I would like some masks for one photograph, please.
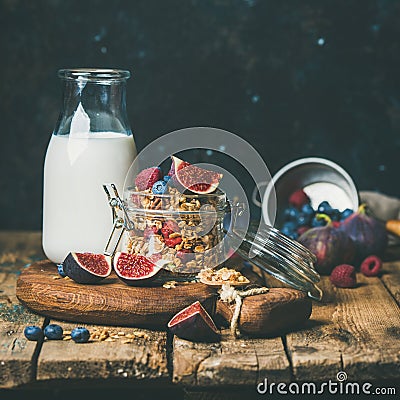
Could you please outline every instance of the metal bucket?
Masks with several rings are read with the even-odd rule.
[[[322,158],[311,157],[296,160],[286,165],[282,168],[273,176],[271,181],[267,186],[262,202],[262,214],[266,224],[273,225],[273,221],[277,221],[275,225],[279,227],[282,222],[283,209],[287,207],[289,196],[296,190],[303,189],[310,199],[312,207],[316,209],[321,202],[325,200],[329,202],[332,207],[341,210],[348,208],[356,211],[359,205],[359,197],[357,189],[350,175],[341,167],[332,161]],[[273,197],[276,193],[276,204]]]

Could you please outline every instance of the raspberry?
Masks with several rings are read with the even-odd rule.
[[[154,234],[158,234],[158,228],[157,230],[156,226],[148,226],[150,227],[146,227],[143,233],[144,238],[146,238],[146,239],[154,235]]]
[[[377,276],[380,272],[382,268],[382,261],[378,256],[372,255],[368,257],[361,263],[360,271],[364,274],[364,275],[368,277]]]
[[[130,197],[132,203],[137,206],[140,207],[141,205],[140,199],[139,195],[135,194],[132,194]]]
[[[175,221],[165,221],[161,229],[161,232],[164,238],[169,238],[169,235],[175,232],[180,232],[180,229],[178,225]]]
[[[298,209],[301,209],[302,206],[308,203],[310,203],[310,200],[307,194],[301,189],[297,190],[298,191],[293,192],[289,198],[289,203]]]
[[[135,184],[137,188],[137,190],[142,191],[143,191],[152,187],[154,183],[162,179],[162,172],[160,168],[158,167],[151,167],[141,171],[137,176],[135,180]]]
[[[175,238],[166,238],[165,237],[164,242],[168,247],[173,248],[177,245],[181,243],[182,242],[182,238],[181,237],[177,237]]]
[[[346,264],[342,264],[335,267],[332,271],[330,277],[330,281],[337,287],[348,288],[355,287],[357,282],[356,279],[356,274],[355,269],[353,266]]]

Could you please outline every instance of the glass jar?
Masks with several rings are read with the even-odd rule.
[[[204,268],[217,268],[223,265],[232,251],[232,243],[238,255],[289,286],[305,292],[311,299],[318,300],[322,299],[322,291],[317,285],[320,278],[314,267],[317,258],[307,248],[283,234],[278,230],[266,224],[259,225],[252,223],[245,232],[235,226],[235,219],[243,210],[243,204],[230,205],[225,194],[220,191],[205,195],[173,193],[162,195],[155,195],[149,191],[139,192],[129,188],[124,193],[124,199],[120,198],[115,185],[104,185],[114,216],[114,228],[104,251],[106,255],[113,256],[119,245],[119,250],[133,254],[143,255],[159,266],[175,273],[178,279],[189,280],[196,279],[199,272]],[[229,229],[224,228],[223,220],[227,212],[231,212],[231,221]]]
[[[59,117],[47,149],[44,166],[43,219],[43,236],[42,243],[45,254],[52,262],[61,263],[70,251],[101,253],[114,223],[104,200],[103,184],[113,182],[119,187],[123,187],[125,177],[136,155],[136,149],[126,112],[126,82],[130,75],[129,71],[109,69],[65,69],[59,71],[58,75],[63,84],[63,98]]]
[[[216,267],[222,263],[225,254],[222,242],[224,236],[223,227],[223,219],[225,214],[226,198],[225,194],[221,192],[210,194],[183,194],[172,189],[169,194],[158,195],[128,189],[125,193],[125,202],[128,216],[131,226],[126,231],[122,240],[122,250],[130,253],[143,255],[171,271],[188,276],[195,275],[202,269],[206,267]]]

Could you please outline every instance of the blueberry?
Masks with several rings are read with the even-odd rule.
[[[76,327],[78,328],[74,328],[71,332],[71,337],[74,342],[79,343],[87,343],[90,337],[90,333],[88,329],[83,327]]]
[[[301,212],[297,219],[297,222],[298,226],[305,226],[309,225],[311,219],[309,215],[306,215],[302,213]]]
[[[281,231],[282,235],[283,233],[284,235],[289,237],[289,236],[295,232],[286,230],[285,231],[284,227]]]
[[[288,236],[294,232],[292,229],[286,227],[282,227],[281,229],[281,233],[282,233],[287,236]]]
[[[326,225],[326,221],[323,219],[318,219],[315,217],[314,217],[311,222],[311,226],[314,227],[319,227],[324,226]]]
[[[352,213],[353,215],[353,210],[352,210],[348,208],[347,208],[341,212],[340,220],[343,220],[350,216]]]
[[[289,231],[294,231],[298,226],[296,221],[288,221],[284,223],[282,228]]]
[[[252,268],[252,263],[248,261],[244,260],[243,259],[243,264],[244,268]]]
[[[332,207],[332,209],[327,211],[327,215],[330,217],[332,221],[339,221],[340,219],[341,212],[337,209],[333,209]]]
[[[332,208],[328,201],[324,201],[320,203],[317,210],[318,212],[319,213],[328,214],[329,212]]]
[[[295,240],[299,237],[298,233],[297,232],[293,232],[288,235],[287,236],[292,239]]]
[[[315,213],[314,208],[313,210],[312,206],[308,203],[302,206],[301,212],[306,215],[313,216]]]
[[[163,177],[163,180],[168,183],[170,181],[171,177],[172,176],[167,175]]]
[[[31,341],[38,341],[42,339],[43,339],[43,332],[41,328],[37,326],[26,326],[24,330],[24,334],[27,339]]]
[[[160,195],[164,194],[167,188],[167,182],[163,181],[158,181],[154,183],[152,187],[152,192],[155,194]]]
[[[65,276],[66,278],[66,275],[63,268],[63,264],[62,263],[57,265],[59,275],[64,278]]]
[[[289,207],[284,210],[284,214],[285,220],[294,220],[298,218],[299,212],[295,207]]]
[[[44,329],[44,335],[50,340],[59,340],[63,338],[63,331],[62,327],[56,324],[49,324],[51,325],[47,325]]]

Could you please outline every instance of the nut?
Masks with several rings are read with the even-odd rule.
[[[174,238],[180,237],[181,235],[181,233],[175,232],[174,232],[170,234],[169,237],[169,238],[173,239]]]
[[[233,283],[231,284],[240,283],[250,283],[250,281],[238,271],[224,267],[223,268],[216,270],[210,268],[206,268],[201,271],[198,275],[201,281],[206,282],[221,283]]]
[[[194,252],[201,253],[205,251],[205,250],[204,246],[201,245],[197,245],[196,247],[195,245]]]

